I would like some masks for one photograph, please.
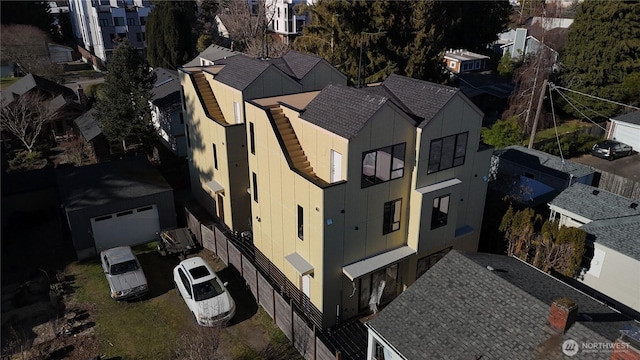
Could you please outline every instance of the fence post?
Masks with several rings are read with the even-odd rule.
[[[313,324],[313,348],[312,359],[315,360],[316,360],[317,352],[317,341],[316,326],[317,325]]]

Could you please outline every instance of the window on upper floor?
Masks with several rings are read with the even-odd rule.
[[[214,167],[217,171],[218,167],[217,150],[216,144],[212,144],[213,146],[213,153]]]
[[[114,25],[117,26],[124,26],[125,24],[125,22],[124,17],[115,17],[113,18],[114,22]]]
[[[146,17],[141,17],[139,18],[140,20],[140,25],[146,25]]]
[[[233,102],[234,106],[234,115],[235,123],[238,124],[242,122],[242,115],[241,110],[240,103],[239,103],[235,101]]]
[[[434,265],[448,253],[452,248],[450,247],[435,253],[429,255],[422,258],[418,260],[417,265],[416,279],[425,273]]]
[[[179,116],[180,120],[180,124],[184,124],[184,119],[183,112],[180,112]]]
[[[463,165],[465,159],[468,136],[468,132],[458,134],[436,139],[431,141],[430,147],[428,169],[428,174],[458,166]]]
[[[250,149],[251,153],[255,155],[255,138],[254,123],[250,122],[249,124],[250,142]]]
[[[256,173],[252,173],[253,187],[253,198],[256,203],[258,203],[258,190],[257,177]]]
[[[398,200],[391,201],[384,204],[383,227],[383,235],[396,231],[400,229],[400,225],[401,209],[402,199],[396,199]]]
[[[367,152],[362,153],[362,170],[361,187],[363,188],[395,179],[403,177],[404,173],[404,166],[406,143],[402,143]]]
[[[450,198],[450,194],[442,196],[433,199],[433,205],[432,214],[431,229],[435,229],[446,225],[448,217],[449,211]]]
[[[297,207],[297,220],[298,218],[297,224],[297,228],[298,238],[302,240],[304,239],[304,222],[303,215],[304,211],[302,207],[299,204]]]
[[[131,26],[135,25],[135,19],[133,18],[127,18],[127,25]]]
[[[190,136],[189,127],[188,125],[185,125],[186,132],[187,142],[188,147],[191,148]]]
[[[108,19],[99,19],[99,22],[100,26],[109,26],[109,22]]]
[[[186,110],[186,101],[184,88],[185,87],[181,86],[181,90],[182,106],[183,110]]]
[[[142,38],[142,33],[138,32],[136,32],[136,39],[138,42],[142,42],[143,41]]]

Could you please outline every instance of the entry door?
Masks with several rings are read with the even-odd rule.
[[[217,194],[218,215],[219,218],[222,223],[225,223],[224,214],[224,198],[222,194]]]
[[[334,150],[331,150],[331,165],[330,182],[332,183],[343,180],[342,179],[342,154]]]
[[[303,275],[302,278],[302,290],[304,294],[308,297],[310,297],[310,276],[308,275]]]

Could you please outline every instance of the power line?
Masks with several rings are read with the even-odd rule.
[[[603,130],[607,131],[606,130],[605,128],[595,122],[585,114],[572,103],[569,98],[566,97],[561,91],[556,88],[557,89],[555,89],[562,98],[571,106],[581,115],[595,125]],[[585,107],[587,106],[585,106],[579,103],[577,103]],[[598,113],[600,115],[605,117],[607,117],[603,115]],[[590,109],[589,110],[596,112],[594,110]]]
[[[625,104],[611,100],[592,95],[584,93],[578,91],[563,87],[555,85],[551,83],[550,85],[554,88],[558,88],[585,96],[603,101],[615,104],[621,106],[631,108],[636,110],[640,110],[640,108],[631,105]]]

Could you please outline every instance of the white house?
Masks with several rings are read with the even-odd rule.
[[[640,151],[640,111],[635,111],[609,120],[611,121],[606,138],[622,142],[631,146],[632,146],[635,151]]]
[[[161,68],[155,68],[154,71],[157,77],[153,90],[153,96],[150,102],[152,113],[152,122],[157,131],[162,143],[177,156],[184,157],[187,155],[187,149],[183,114],[181,104],[181,97],[180,93],[181,89],[177,71]]]

